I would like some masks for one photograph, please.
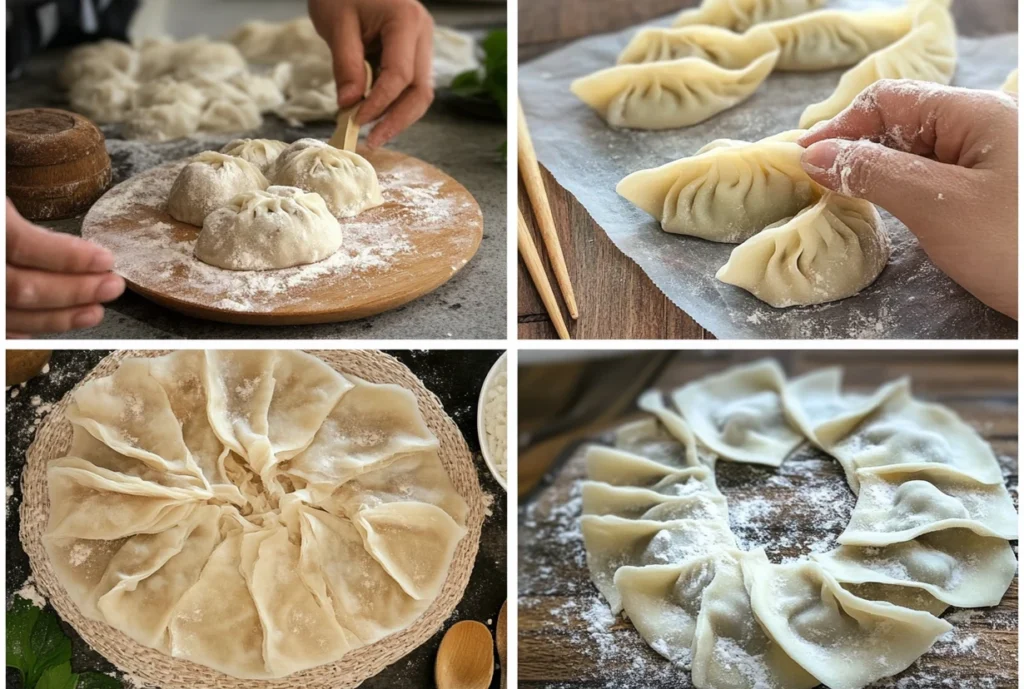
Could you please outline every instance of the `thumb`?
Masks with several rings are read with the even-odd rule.
[[[804,153],[801,161],[804,169],[814,181],[829,189],[844,195],[864,199],[885,209],[908,225],[913,226],[914,216],[934,208],[934,203],[960,187],[959,175],[963,172],[960,168],[894,149],[866,140],[830,139],[813,144]]]

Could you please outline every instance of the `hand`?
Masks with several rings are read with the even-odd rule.
[[[798,143],[807,147],[802,166],[815,181],[833,190],[873,202],[906,224],[937,267],[987,305],[1017,319],[1018,175],[1018,100],[1003,93],[954,88],[915,82],[883,80],[866,90],[846,111],[810,130]]]
[[[432,69],[433,47],[433,20],[428,11],[416,0],[308,0],[310,16],[319,33],[329,45],[333,56],[339,108],[347,108],[362,99],[365,89],[365,72],[364,63],[366,47],[378,43],[381,53],[380,72],[369,95],[360,107],[355,121],[362,126],[384,115],[368,136],[367,143],[371,148],[383,145],[425,114],[434,98]]]
[[[46,230],[29,222],[18,213],[8,198],[6,215],[7,263],[7,284],[6,325],[8,338],[23,338],[42,333],[55,333],[94,326],[101,322],[104,313],[101,303],[110,301],[121,295],[125,288],[124,279],[110,272],[115,261],[109,251],[79,238]]]

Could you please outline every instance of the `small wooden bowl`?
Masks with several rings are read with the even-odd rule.
[[[56,109],[34,108],[7,112],[6,120],[7,184],[6,192],[22,215],[32,220],[51,220],[75,216],[87,210],[103,193],[111,181],[111,161],[106,151],[104,135],[90,120],[78,114]]]

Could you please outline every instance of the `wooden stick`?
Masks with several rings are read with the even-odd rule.
[[[335,133],[327,143],[333,147],[353,152],[356,150],[360,127],[354,122],[363,101],[362,99],[353,105],[340,111],[337,118],[337,125]],[[373,76],[371,67],[368,62],[364,62],[366,73],[366,77],[363,100],[369,95],[371,89]]]
[[[540,168],[521,104],[518,104],[518,150],[519,170],[527,191],[557,281],[572,319],[578,319],[579,313],[572,286],[559,240]]]
[[[521,210],[518,210],[518,245],[520,253],[557,332],[561,339],[570,339],[566,326],[562,317],[558,303],[546,274],[538,251],[527,226]]]

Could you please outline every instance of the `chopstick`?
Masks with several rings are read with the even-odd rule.
[[[518,150],[519,170],[534,210],[534,214],[556,278],[571,318],[578,319],[579,313],[567,268],[558,237],[540,168],[528,129],[526,119],[520,102],[518,106]]]
[[[517,209],[518,215],[518,245],[520,253],[556,330],[561,339],[570,339],[565,323],[562,317],[558,303],[544,269],[539,253],[530,233],[521,210]]]

